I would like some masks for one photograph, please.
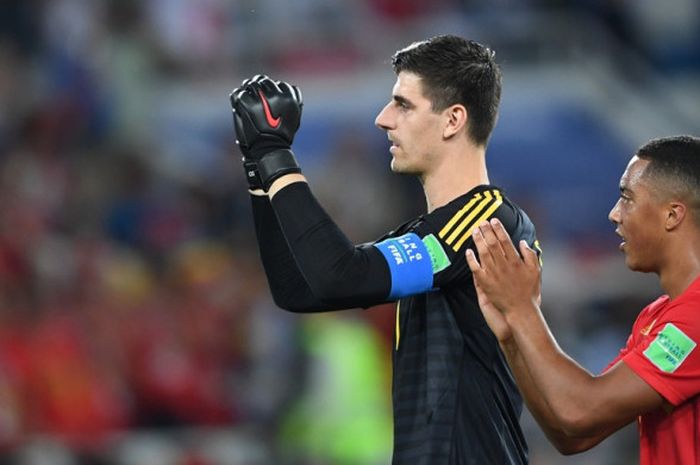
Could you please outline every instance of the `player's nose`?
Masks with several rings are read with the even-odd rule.
[[[608,218],[611,222],[615,224],[619,224],[620,222],[620,215],[619,208],[620,200],[618,200],[612,208],[609,213]]]
[[[391,129],[390,119],[388,114],[389,112],[389,104],[387,104],[378,114],[375,119],[375,126],[385,131]]]

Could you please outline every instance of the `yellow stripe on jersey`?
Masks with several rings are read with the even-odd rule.
[[[395,346],[396,344],[396,349],[397,351],[399,347],[400,335],[400,318],[399,320],[400,312],[400,300],[397,304],[396,311],[396,327],[395,331],[396,341]]]
[[[465,213],[471,209],[474,204],[481,199],[481,194],[477,193],[467,204],[454,215],[442,229],[438,234],[441,239],[444,239],[445,236],[454,225]]]
[[[467,216],[454,230],[445,241],[448,245],[452,245],[452,244],[465,227],[471,223],[476,215],[477,215],[490,203],[493,198],[490,191],[485,191],[483,200],[475,207],[471,210]]]
[[[457,251],[471,235],[473,230],[477,225],[486,220],[498,209],[503,202],[502,196],[499,191],[493,191],[495,198],[494,202],[485,210],[481,216],[474,221],[472,225],[461,237],[453,246],[453,250]]]

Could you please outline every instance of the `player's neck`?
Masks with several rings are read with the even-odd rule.
[[[427,211],[430,212],[445,205],[479,185],[489,184],[489,180],[485,160],[485,149],[480,147],[471,147],[470,150],[463,150],[443,159],[442,163],[436,165],[432,171],[420,177],[427,203]]]
[[[672,300],[684,292],[700,275],[700,250],[691,247],[689,251],[688,245],[694,242],[685,242],[676,253],[670,254],[672,257],[659,273],[660,282],[661,286]],[[699,239],[695,238],[696,242]]]

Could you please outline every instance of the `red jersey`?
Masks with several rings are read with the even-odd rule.
[[[672,301],[667,295],[661,297],[646,307],[637,318],[625,347],[610,366],[622,360],[639,376],[669,402],[674,407],[667,409],[661,409],[642,415],[638,419],[640,435],[640,465],[700,465],[700,376],[700,348],[696,347],[700,340],[700,278],[698,278],[679,296]]]

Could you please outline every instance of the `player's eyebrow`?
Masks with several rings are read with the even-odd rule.
[[[621,182],[619,186],[620,193],[623,194],[628,194],[626,195],[632,194],[632,191],[625,183]]]
[[[395,102],[402,105],[412,107],[413,105],[411,101],[404,97],[400,95],[396,94],[395,93],[392,97]]]

